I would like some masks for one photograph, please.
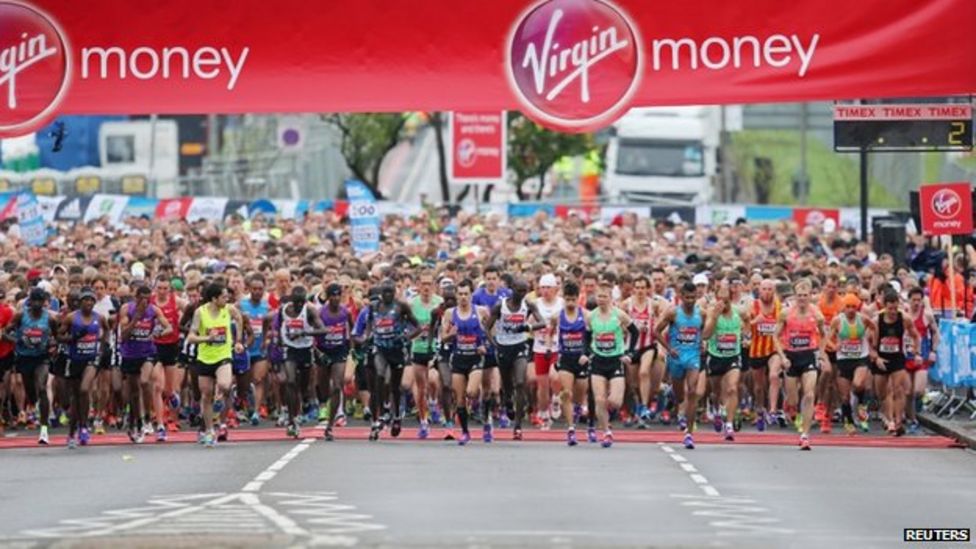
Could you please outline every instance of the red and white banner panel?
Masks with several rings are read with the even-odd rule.
[[[438,111],[487,111],[520,110],[551,127],[577,131],[603,127],[632,106],[764,102],[967,94],[976,90],[976,2],[969,0],[825,0],[786,3],[781,0],[649,2],[645,0],[493,0],[489,2],[459,2],[455,0],[361,0],[349,1],[267,0],[141,2],[129,0],[0,0],[0,137],[34,130],[55,114]]]
[[[935,183],[921,186],[919,190],[919,202],[923,234],[930,235],[971,235],[973,231],[972,186],[966,182],[960,183]]]
[[[452,183],[464,184],[477,183],[501,183],[505,180],[507,147],[505,111],[485,112],[473,112],[459,111],[451,113],[450,136],[451,156],[449,178]]]

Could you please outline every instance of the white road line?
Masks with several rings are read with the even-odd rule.
[[[310,532],[301,527],[295,522],[286,516],[276,511],[270,507],[261,503],[256,494],[242,494],[241,501],[250,506],[253,510],[262,515],[280,529],[287,534],[295,536],[309,536]]]
[[[243,487],[242,492],[255,492],[260,490],[263,484],[262,482],[253,481],[248,483]]]
[[[676,462],[677,462],[683,471],[689,474],[689,478],[708,496],[713,497],[721,496],[717,489],[710,485],[706,477],[700,474],[695,466],[688,462],[685,457],[675,452],[673,448],[662,445],[661,449],[665,452]]]
[[[713,497],[717,497],[720,495],[718,491],[713,487],[709,485],[706,485],[701,487],[705,494]]]
[[[273,463],[249,482],[242,488],[242,492],[250,494],[250,493],[259,492],[264,483],[274,478],[278,472],[284,468],[287,464],[300,454],[306,450],[315,439],[311,438],[307,438],[294,447],[277,461]]]

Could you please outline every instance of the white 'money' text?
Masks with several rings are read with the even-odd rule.
[[[652,40],[653,70],[659,71],[668,66],[673,70],[680,70],[686,66],[695,71],[701,66],[711,70],[721,70],[731,66],[737,69],[747,65],[758,69],[764,65],[782,69],[792,64],[797,65],[796,69],[798,77],[804,77],[811,65],[820,39],[820,34],[814,34],[806,41],[796,34],[789,35],[775,34],[763,39],[753,36],[744,36],[728,39],[721,37],[711,37],[699,43],[689,38],[673,39],[669,38]],[[794,53],[797,60],[794,64]]]
[[[124,80],[130,76],[142,80],[150,80],[160,76],[164,79],[179,78],[186,80],[193,78],[208,80],[225,77],[227,90],[233,90],[242,72],[250,50],[247,46],[234,56],[229,49],[224,47],[219,48],[204,46],[192,52],[183,47],[166,47],[159,50],[148,47],[140,47],[128,51],[120,47],[87,47],[82,49],[81,58],[81,79],[97,78],[106,79],[117,77]]]

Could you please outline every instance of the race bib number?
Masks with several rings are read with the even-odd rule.
[[[217,345],[223,344],[227,342],[227,331],[225,327],[215,327],[208,330],[208,335],[211,339],[212,344]]]
[[[886,337],[881,339],[879,346],[879,352],[884,353],[896,353],[900,352],[902,348],[900,339],[896,337]]]
[[[766,336],[774,336],[776,331],[777,322],[761,322],[757,324],[757,331],[759,335]]]
[[[716,343],[716,348],[720,351],[735,351],[739,350],[739,344],[738,339],[735,334],[721,334],[717,336]]]
[[[597,350],[603,352],[611,352],[615,350],[616,346],[616,338],[614,333],[604,333],[602,334],[598,334],[595,339]]]

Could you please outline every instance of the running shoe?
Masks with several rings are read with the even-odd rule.
[[[67,426],[69,422],[69,419],[67,415],[64,411],[61,411],[58,417],[58,422],[60,426]]]
[[[862,404],[857,405],[857,419],[858,423],[864,423],[866,424],[869,419],[868,409],[866,405]]]
[[[369,437],[369,441],[378,441],[380,433],[382,427],[382,423],[373,423],[370,430]]]
[[[521,427],[516,426],[514,429],[513,434],[513,440],[519,441],[523,440],[523,432]]]
[[[658,413],[658,404],[657,399],[651,402],[650,407],[646,409],[649,422],[652,421],[657,417]]]
[[[854,435],[857,430],[854,424],[849,421],[845,419],[843,425],[844,430],[847,435]]]
[[[587,434],[587,438],[589,443],[596,443],[598,440],[596,430],[594,427],[588,427]]]
[[[574,424],[579,422],[582,416],[582,407],[579,405],[574,405],[573,416],[573,422]]]
[[[897,426],[893,433],[893,436],[898,437],[904,436],[906,434],[906,430],[904,424]]]
[[[759,432],[764,432],[766,428],[766,416],[765,412],[758,414],[756,422],[756,427]]]
[[[253,426],[258,426],[260,422],[260,417],[258,412],[253,412],[250,417],[250,424]]]
[[[686,449],[692,450],[695,448],[692,435],[691,433],[685,433],[683,440],[683,444]]]
[[[17,428],[22,429],[26,427],[27,421],[27,415],[25,411],[20,411],[17,418],[16,423]]]
[[[67,447],[69,450],[73,450],[77,448],[78,444],[77,441],[75,437],[69,436],[67,440]]]
[[[228,426],[225,424],[220,424],[218,429],[217,440],[220,442],[226,442],[228,439]]]
[[[569,429],[567,432],[567,445],[571,447],[578,445],[575,429]]]
[[[48,445],[49,443],[48,428],[45,424],[40,427],[40,431],[38,440],[38,444],[43,445]]]
[[[649,411],[646,405],[641,404],[637,406],[636,414],[635,414],[638,419],[645,420],[649,418]]]
[[[166,428],[160,425],[156,432],[156,442],[166,442],[167,438],[167,432]]]
[[[562,414],[561,402],[560,401],[558,395],[553,395],[553,399],[551,403],[549,413],[551,418],[559,418]]]
[[[276,420],[276,426],[281,427],[287,427],[290,423],[289,419],[288,414],[283,412],[279,414]]]
[[[713,419],[713,427],[716,433],[721,433],[724,425],[724,422],[719,414],[716,414]]]
[[[105,429],[103,420],[101,418],[97,418],[94,423],[94,429],[96,435],[105,435]]]
[[[428,438],[429,434],[429,427],[427,422],[421,422],[418,431],[418,439],[424,440]]]
[[[800,450],[807,451],[811,450],[811,445],[810,440],[808,436],[804,434],[805,435],[801,435],[799,444]]]
[[[151,423],[145,422],[141,430],[143,437],[152,436],[155,432],[155,431]]]
[[[168,401],[170,408],[174,410],[179,410],[181,403],[180,397],[178,393],[172,393]]]
[[[232,413],[227,419],[227,427],[231,429],[235,429],[239,427],[240,423],[238,418]]]
[[[483,426],[483,442],[487,443],[491,443],[493,440],[493,428],[490,423]]]
[[[917,420],[913,420],[908,424],[908,428],[907,430],[908,434],[914,435],[919,434],[920,430],[920,426]]]
[[[803,426],[803,419],[801,413],[797,412],[794,418],[793,423],[794,427],[797,432],[802,432]]]
[[[139,445],[139,444],[143,444],[145,440],[145,435],[143,431],[137,429],[135,432],[135,437],[133,441],[133,443]]]
[[[830,434],[832,430],[832,422],[830,416],[825,416],[823,421],[821,423],[821,433],[826,434]]]
[[[297,439],[301,438],[301,430],[300,426],[296,423],[291,424],[291,433],[290,433],[293,438]]]
[[[540,430],[545,431],[549,431],[551,428],[553,422],[552,421],[549,417],[544,416],[542,425],[540,426]]]
[[[727,423],[725,426],[725,437],[724,437],[726,441],[733,442],[735,437],[734,436],[734,428],[732,424]]]
[[[431,408],[431,420],[434,425],[440,425],[442,420],[439,408],[435,406]]]
[[[678,420],[678,429],[681,431],[686,431],[688,427],[688,421],[686,416],[684,415],[679,415]]]
[[[90,436],[91,436],[87,427],[82,427],[79,432],[79,443],[83,446],[87,446],[90,440]]]
[[[213,412],[218,415],[222,413],[225,407],[224,399],[218,399],[213,404]]]
[[[776,423],[781,429],[787,427],[787,421],[786,416],[783,410],[780,410],[776,412],[775,411],[774,415]]]
[[[661,411],[659,418],[662,425],[670,425],[672,420],[670,411],[666,410]]]
[[[346,414],[339,412],[334,423],[334,426],[339,427],[345,427],[347,424]]]
[[[471,438],[469,433],[467,432],[463,432],[458,440],[458,445],[462,446],[466,445],[470,440]]]
[[[268,417],[268,411],[266,405],[262,405],[258,407],[258,415],[259,415],[261,419],[267,419]]]
[[[531,423],[533,427],[540,428],[543,424],[543,420],[539,413],[535,413],[531,415]]]
[[[397,438],[402,430],[401,420],[399,418],[393,420],[391,426],[390,433],[392,437]]]
[[[319,409],[318,416],[318,421],[322,422],[323,421],[327,421],[329,418],[329,408],[326,406],[324,406]]]
[[[817,403],[815,406],[814,420],[818,422],[823,422],[826,417],[826,406],[822,403]]]
[[[604,448],[610,448],[613,443],[613,437],[612,433],[608,430],[604,435],[601,445]]]
[[[197,440],[198,444],[205,444],[206,434],[204,431],[197,431]]]
[[[202,444],[205,446],[203,447],[213,449],[216,445],[216,438],[212,432],[207,432],[203,437]]]
[[[499,424],[500,428],[506,429],[511,426],[511,421],[506,412],[503,411],[499,419]]]
[[[368,423],[372,423],[373,418],[371,410],[368,407],[363,410],[362,415],[362,419]]]
[[[324,434],[324,440],[329,442],[334,441],[334,436],[332,427],[326,427]]]

